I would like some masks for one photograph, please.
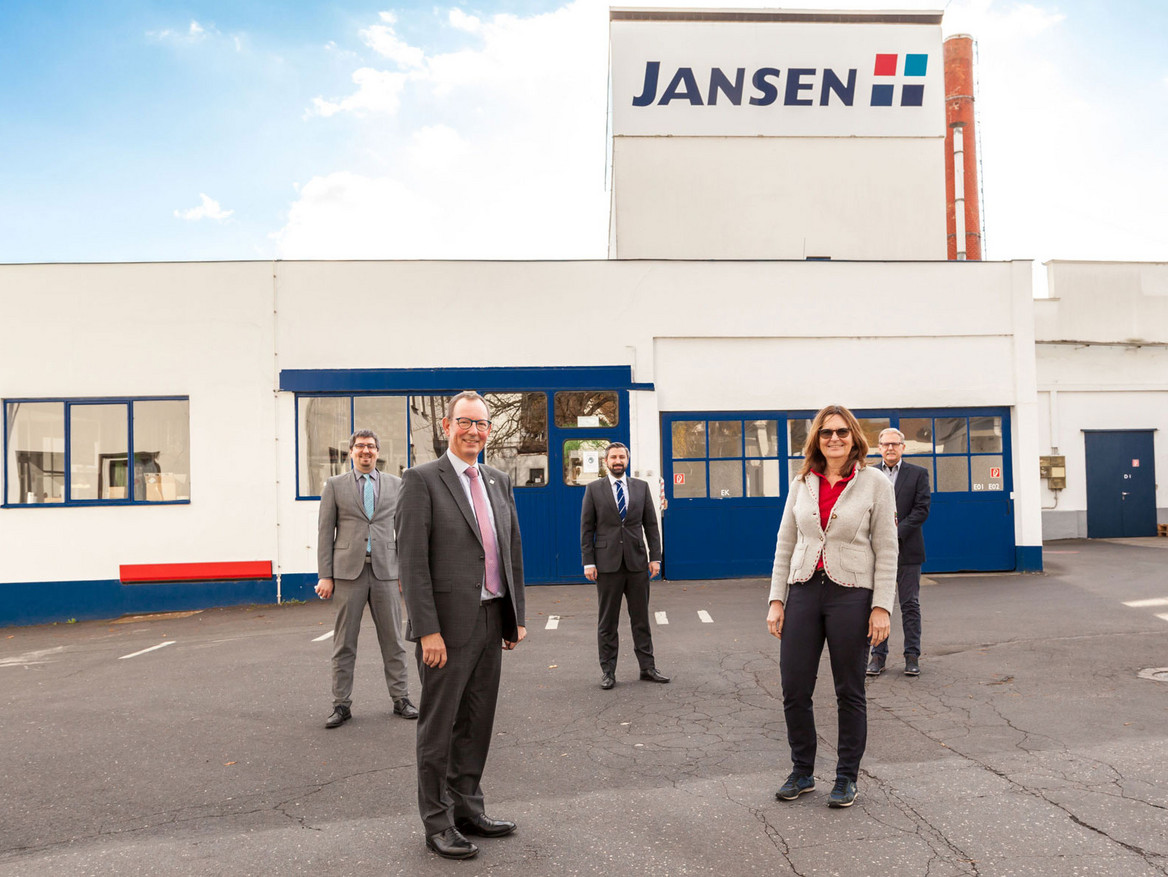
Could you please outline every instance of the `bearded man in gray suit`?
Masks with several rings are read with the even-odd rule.
[[[334,708],[324,727],[336,729],[351,718],[351,697],[357,643],[365,605],[369,605],[381,648],[385,676],[395,715],[415,720],[419,713],[408,698],[407,669],[403,639],[394,521],[401,479],[376,469],[380,440],[371,430],[357,430],[349,440],[352,471],[328,479],[322,492],[318,518],[318,583],[314,589],[321,599],[337,598],[337,614],[333,637],[332,678]]]
[[[441,458],[404,471],[397,523],[402,589],[408,611],[407,638],[415,643],[422,688],[417,739],[418,801],[428,849],[445,858],[471,858],[479,851],[465,836],[501,837],[515,831],[515,823],[486,816],[481,780],[491,740],[504,649],[511,650],[526,636],[522,546],[511,481],[505,473],[477,462],[490,434],[489,408],[481,395],[468,390],[452,398],[441,423],[450,446]]]

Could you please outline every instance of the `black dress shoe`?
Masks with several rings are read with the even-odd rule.
[[[351,718],[351,712],[349,707],[342,705],[337,705],[332,713],[326,721],[325,726],[329,730],[340,726]]]
[[[875,677],[880,675],[883,671],[885,667],[885,663],[884,659],[876,655],[872,655],[866,667],[866,675],[870,677]]]
[[[393,713],[405,719],[416,720],[419,715],[417,708],[411,702],[407,696],[394,700]]]
[[[606,690],[612,689],[616,683],[614,674],[611,672],[604,672],[600,684],[601,689]]]
[[[471,817],[459,818],[455,820],[455,828],[464,835],[475,835],[492,838],[505,836],[513,832],[517,827],[515,823],[510,821],[493,819],[482,813]]]
[[[428,849],[443,857],[451,859],[464,859],[474,857],[478,851],[478,846],[468,841],[456,828],[452,827],[441,832],[430,835],[426,838],[426,845]]]
[[[657,683],[670,683],[670,677],[663,675],[655,668],[649,668],[640,672],[640,679],[644,681],[649,681]]]

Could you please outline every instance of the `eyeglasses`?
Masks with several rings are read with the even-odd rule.
[[[370,443],[355,443],[352,447],[356,450],[377,450],[377,445]]]
[[[818,435],[821,440],[830,440],[834,434],[841,439],[847,438],[850,434],[850,428],[844,427],[836,429],[822,428],[818,431]]]
[[[473,427],[481,432],[485,432],[491,427],[491,420],[478,420],[462,417],[453,419],[460,430],[467,431]]]
[[[904,442],[880,442],[878,447],[885,448],[892,448],[900,446],[904,446]]]

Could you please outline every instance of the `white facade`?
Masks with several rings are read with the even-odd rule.
[[[0,583],[116,580],[120,564],[272,559],[279,573],[309,574],[315,569],[316,504],[295,499],[296,427],[292,394],[278,391],[281,369],[435,368],[501,366],[630,365],[635,379],[655,389],[633,393],[632,448],[642,477],[660,473],[658,412],[668,410],[809,409],[836,400],[854,407],[1007,405],[1014,409],[1015,449],[1036,446],[1028,263],[586,262],[532,263],[436,262],[246,263],[0,266],[0,286],[12,341],[0,351],[0,398],[97,399],[114,396],[186,395],[190,398],[191,504],[129,507],[9,507],[1,510],[5,541],[25,548],[0,554]],[[1034,454],[1015,452],[1018,545],[1039,545],[1038,484]],[[64,314],[70,356],[43,360],[40,333],[43,313]],[[375,328],[378,344],[353,343],[360,327]],[[872,306],[896,296],[896,311]],[[580,325],[580,303],[596,318]],[[606,317],[614,302],[623,308],[619,320]]]
[[[1054,261],[1047,264],[1050,298],[1035,301],[1036,360],[1040,419],[1040,454],[1060,454],[1066,457],[1066,488],[1054,492],[1042,482],[1043,528],[1045,539],[1087,537],[1087,476],[1084,449],[1084,430],[1155,430],[1156,509],[1159,523],[1168,523],[1168,394],[1168,263],[1102,263]]]

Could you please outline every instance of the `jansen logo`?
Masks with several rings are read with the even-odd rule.
[[[641,93],[632,99],[633,107],[666,106],[675,101],[684,102],[692,106],[715,106],[722,97],[731,105],[740,106],[745,95],[751,106],[770,106],[780,101],[783,106],[826,106],[834,102],[850,107],[855,103],[858,70],[852,67],[842,76],[831,68],[788,68],[786,72],[774,67],[759,67],[750,76],[751,94],[746,91],[746,68],[740,66],[730,76],[721,68],[713,67],[700,85],[692,67],[678,67],[658,97],[661,79],[661,61],[648,61],[646,65]],[[869,107],[892,107],[894,103],[898,83],[900,87],[900,107],[919,107],[923,105],[924,83],[912,81],[926,77],[928,54],[876,53],[873,75],[878,81],[872,85]],[[901,78],[911,81],[897,82]]]

